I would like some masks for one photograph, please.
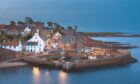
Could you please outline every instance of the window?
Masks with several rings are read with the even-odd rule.
[[[34,38],[37,39],[37,37]]]

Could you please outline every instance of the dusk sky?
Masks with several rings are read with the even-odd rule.
[[[36,20],[40,20],[45,22],[46,23],[48,22],[46,21],[51,21],[59,23],[64,26],[75,25],[77,25],[79,29],[79,31],[90,31],[97,32],[95,31],[102,32],[112,32],[110,31],[117,32],[125,32],[140,33],[140,0],[1,0],[0,5],[0,23],[4,23],[9,24],[7,23],[11,20],[22,20],[27,16],[31,17]]]

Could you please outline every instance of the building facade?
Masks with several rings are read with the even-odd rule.
[[[2,48],[15,51],[22,51],[23,48],[22,45],[21,41],[17,42],[8,42],[0,43],[0,48]]]
[[[26,51],[30,52],[41,53],[39,52],[44,52],[45,44],[45,43],[41,37],[39,35],[39,31],[37,31],[31,39],[27,41],[26,46]]]

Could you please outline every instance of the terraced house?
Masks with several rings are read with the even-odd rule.
[[[22,51],[23,47],[21,41],[17,42],[19,41],[15,42],[8,42],[0,43],[0,48],[9,49],[9,50],[18,51]]]

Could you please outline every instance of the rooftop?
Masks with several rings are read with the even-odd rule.
[[[6,42],[0,43],[0,45],[7,46],[18,46],[19,42],[17,41],[15,42]]]
[[[38,45],[38,42],[27,42],[26,45],[29,45],[34,46]]]

